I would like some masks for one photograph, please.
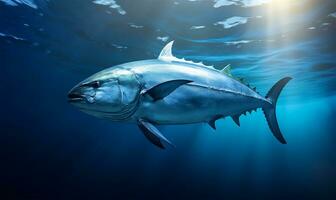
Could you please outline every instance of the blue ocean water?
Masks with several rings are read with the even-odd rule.
[[[172,0],[70,0],[0,0],[0,46],[1,86],[0,181],[0,199],[243,199],[336,199],[336,131],[335,124],[336,102],[336,2],[332,0]],[[173,53],[178,57],[220,67],[231,64],[233,76],[242,77],[262,94],[266,94],[269,89],[276,81],[285,76],[294,77],[280,95],[277,109],[278,121],[288,144],[283,146],[272,136],[261,110],[241,117],[241,127],[237,127],[230,118],[217,121],[217,130],[213,131],[207,124],[160,126],[161,132],[175,144],[176,148],[162,151],[148,142],[135,124],[114,123],[92,117],[78,111],[67,102],[66,93],[78,82],[98,71],[121,63],[157,57],[165,43],[175,40]]]

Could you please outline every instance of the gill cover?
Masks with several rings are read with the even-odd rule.
[[[116,69],[114,73],[117,75],[118,84],[121,92],[121,103],[124,105],[128,105],[134,102],[137,98],[140,92],[140,84],[135,74],[132,72],[128,70],[124,69]]]

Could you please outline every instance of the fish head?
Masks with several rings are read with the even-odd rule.
[[[113,68],[109,68],[93,75],[78,84],[73,88],[72,88],[68,94],[68,101],[82,111],[91,115],[102,118],[106,118],[118,121],[129,117],[128,114],[132,113],[132,109],[135,109],[140,93],[141,86],[135,74],[127,69]]]

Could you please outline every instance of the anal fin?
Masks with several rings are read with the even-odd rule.
[[[213,117],[208,123],[210,126],[211,127],[215,130],[216,130],[216,125],[215,124],[216,120],[217,120],[223,117],[222,115],[217,115]]]
[[[233,115],[235,116],[231,116],[234,122],[240,127],[240,123],[239,118],[240,115]]]

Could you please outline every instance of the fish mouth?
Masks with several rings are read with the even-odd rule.
[[[68,96],[68,102],[72,103],[85,101],[86,100],[85,96],[79,94],[73,93],[69,93]]]

